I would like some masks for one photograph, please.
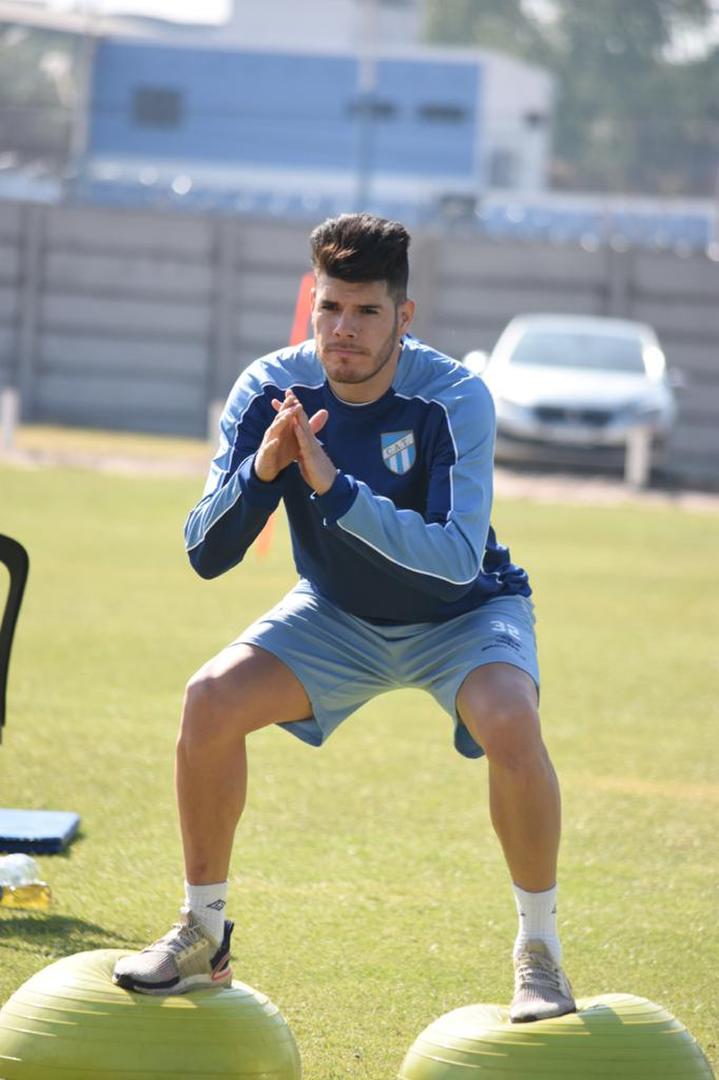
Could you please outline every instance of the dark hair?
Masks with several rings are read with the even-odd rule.
[[[380,218],[368,213],[347,213],[325,221],[314,229],[310,238],[313,266],[316,271],[352,283],[384,281],[396,304],[407,298],[409,233],[401,223]]]

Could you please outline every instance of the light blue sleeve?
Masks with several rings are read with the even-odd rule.
[[[211,465],[203,496],[187,517],[184,530],[186,550],[191,563],[200,576],[207,578],[216,577],[240,562],[283,496],[283,477],[269,483],[261,482],[254,472],[254,456],[271,419],[263,395],[263,386],[250,372],[238,380],[229,397],[221,418],[219,447]]]
[[[443,521],[434,521],[413,510],[398,509],[390,499],[373,493],[367,484],[340,473],[331,491],[316,499],[323,514],[325,525],[351,545],[358,555],[386,569],[390,568],[414,587],[446,600],[457,599],[471,588],[480,573],[489,530],[493,491],[493,461],[495,428],[494,407],[489,391],[479,378],[462,379],[452,394],[437,402],[444,410],[446,421],[446,443],[450,450],[429,463],[428,508],[434,504],[434,492],[449,484],[449,509]],[[353,498],[348,499],[348,487],[352,490]]]

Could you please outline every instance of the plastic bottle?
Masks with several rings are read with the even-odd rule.
[[[45,911],[51,906],[51,889],[41,878],[37,864],[29,855],[17,853],[0,857],[0,908],[6,908]]]

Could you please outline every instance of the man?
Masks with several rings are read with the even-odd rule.
[[[245,369],[230,394],[221,422],[221,442],[202,498],[186,521],[186,540],[191,564],[206,579],[237,565],[282,498],[286,507],[300,582],[286,597],[201,669],[188,683],[177,750],[176,784],[185,863],[185,903],[179,923],[151,947],[116,964],[114,982],[141,993],[175,993],[230,981],[229,952],[233,924],[223,918],[234,832],[244,806],[247,778],[246,735],[269,724],[280,724],[311,745],[319,745],[358,706],[395,685],[427,689],[454,720],[454,747],[465,756],[488,758],[491,816],[512,877],[520,925],[514,948],[515,992],[510,1016],[516,1023],[560,1015],[576,1009],[563,969],[556,927],[556,864],[561,826],[558,782],[541,738],[537,707],[538,675],[528,575],[512,563],[490,527],[494,417],[491,398],[482,381],[445,356],[407,336],[415,309],[407,294],[409,236],[402,225],[365,214],[350,214],[326,221],[312,232],[314,340],[266,356]]]

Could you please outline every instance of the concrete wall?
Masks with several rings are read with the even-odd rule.
[[[250,360],[287,342],[300,278],[309,265],[305,225],[86,208],[50,207],[0,202],[0,383],[20,386],[23,419],[202,436],[212,402],[225,396],[237,374]],[[719,264],[702,257],[551,247],[416,233],[413,242],[412,291],[418,302],[417,334],[457,358],[473,348],[490,348],[508,319],[518,312],[545,311],[606,314],[643,319],[655,325],[671,365],[684,373],[688,385],[680,397],[680,414],[670,450],[669,465],[677,480],[719,486]]]

